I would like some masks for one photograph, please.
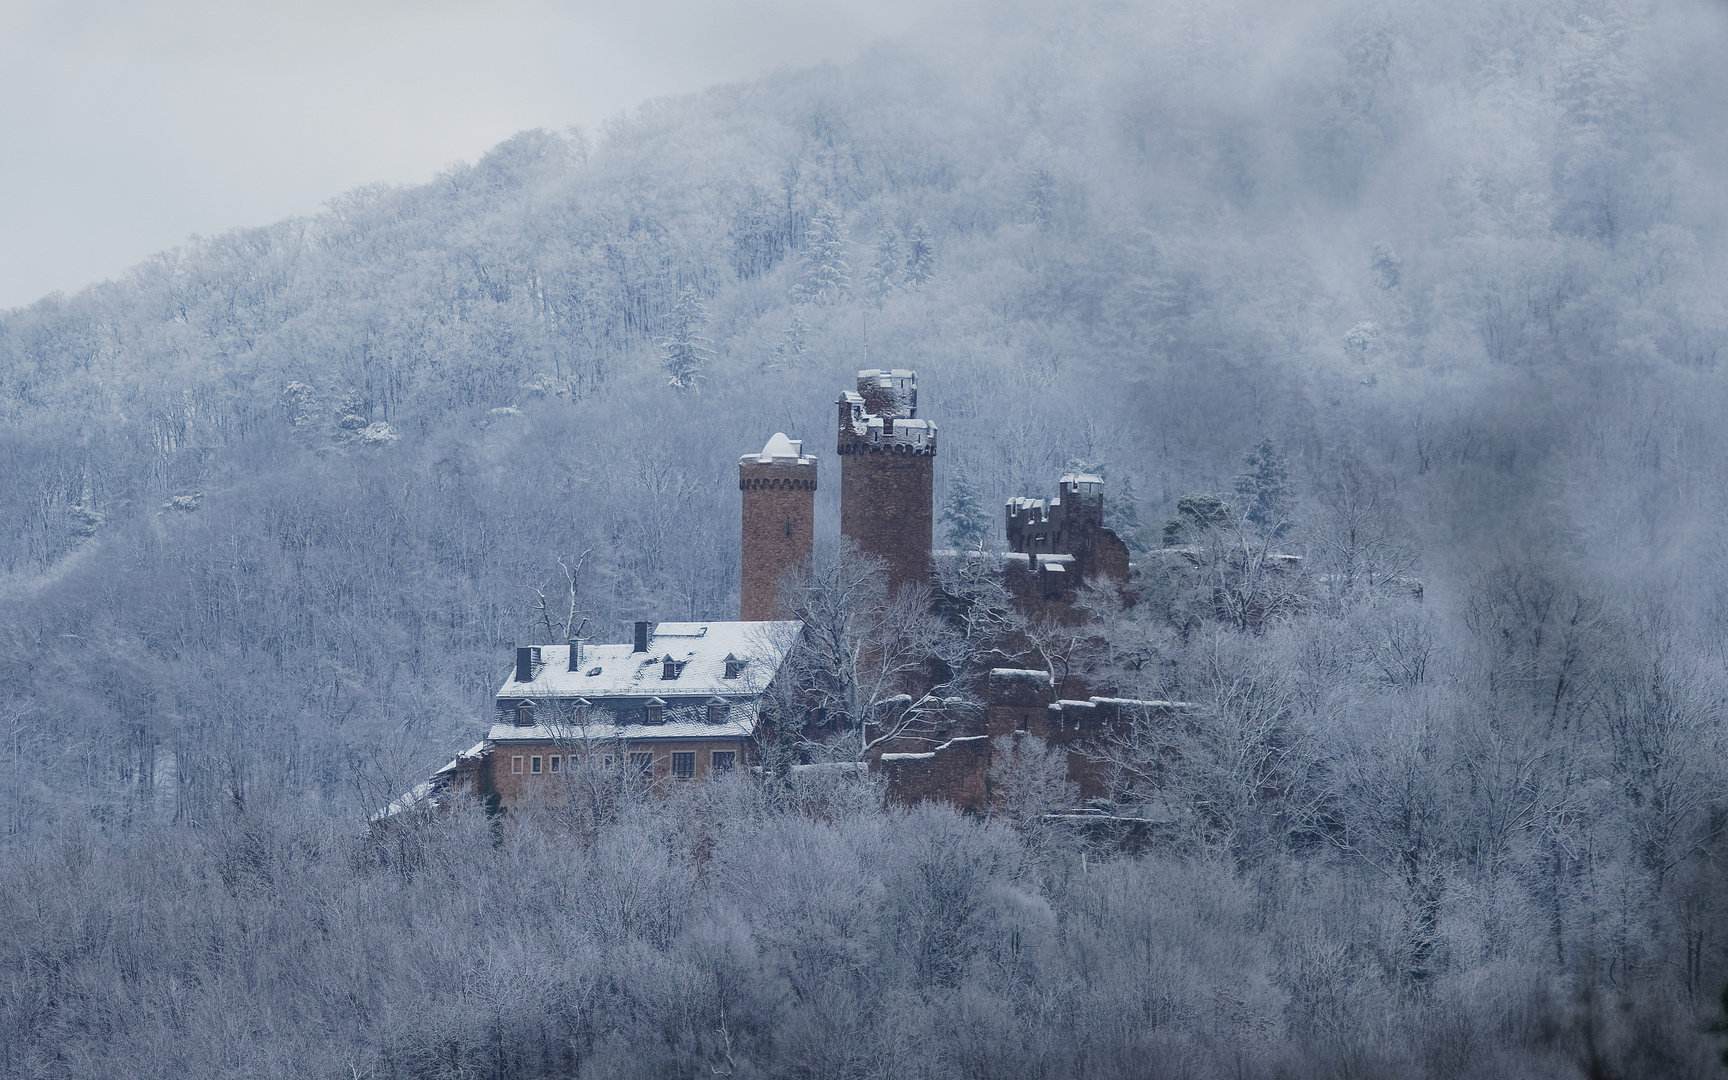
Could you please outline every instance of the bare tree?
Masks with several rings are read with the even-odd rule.
[[[788,580],[782,591],[782,608],[804,624],[803,634],[787,661],[785,688],[806,720],[806,730],[839,738],[828,748],[851,760],[861,759],[872,750],[957,712],[976,710],[977,700],[969,693],[967,661],[976,645],[935,612],[930,589],[902,587],[890,600],[883,566],[843,541],[839,549],[818,555],[805,574]]]

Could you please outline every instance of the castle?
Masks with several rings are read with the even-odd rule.
[[[598,766],[653,782],[699,779],[756,763],[762,700],[776,688],[804,626],[780,610],[782,583],[812,561],[819,462],[799,441],[776,432],[759,451],[740,458],[741,524],[739,620],[698,623],[637,623],[629,644],[594,644],[578,637],[562,643],[518,646],[514,668],[495,694],[495,715],[486,738],[379,816],[438,804],[447,793],[463,791],[503,809],[569,797],[563,788],[579,765]],[[985,708],[951,715],[938,707],[868,743],[866,765],[884,778],[889,796],[904,803],[935,799],[977,812],[991,803],[990,764],[1001,739],[1031,734],[1068,753],[1068,774],[1086,797],[1105,794],[1107,780],[1085,749],[1103,732],[1135,720],[1169,722],[1191,706],[1122,698],[1072,672],[1059,681],[1046,669],[1004,666],[976,672]],[[906,587],[935,586],[933,493],[938,427],[919,415],[915,371],[866,369],[837,400],[837,453],[840,459],[840,531],[860,553],[881,563],[890,595]],[[1104,521],[1104,480],[1086,472],[1061,476],[1055,499],[1012,498],[1005,505],[1008,551],[991,571],[1028,625],[1082,626],[1090,617],[1079,602],[1084,586],[1121,590],[1130,580],[1129,549]],[[1024,661],[1030,642],[1010,632],[994,643],[995,658]],[[908,703],[930,688],[901,686]]]
[[[1047,670],[1000,666],[980,673],[985,707],[981,715],[931,718],[875,745],[866,757],[871,770],[885,776],[890,796],[907,803],[933,798],[978,811],[989,802],[989,769],[995,739],[1030,733],[1069,753],[1069,775],[1087,796],[1103,795],[1107,779],[1084,749],[1106,728],[1140,716],[1166,720],[1190,708],[1178,703],[1124,699],[1072,677],[1059,686]],[[890,592],[909,584],[934,585],[933,522],[934,459],[938,450],[937,426],[917,415],[917,379],[914,370],[859,370],[855,389],[842,392],[837,401],[836,448],[841,467],[840,532],[863,554],[883,563]],[[1094,474],[1062,475],[1055,499],[1010,498],[1005,505],[1007,550],[996,570],[1016,610],[1029,621],[1079,626],[1091,618],[1079,602],[1085,585],[1119,590],[1130,581],[1129,547],[1105,523],[1104,480]],[[745,455],[739,464],[742,511],[740,619],[777,617],[779,583],[811,559],[818,465],[796,442],[777,432],[759,454]],[[1025,654],[1025,642],[997,642],[998,654]],[[1089,696],[1063,698],[1060,691]]]

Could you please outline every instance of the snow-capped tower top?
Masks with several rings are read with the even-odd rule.
[[[873,416],[910,419],[917,416],[916,372],[908,369],[864,369],[857,372],[857,392],[863,399],[866,413]]]
[[[884,452],[935,455],[937,431],[935,423],[917,418],[916,372],[905,369],[865,369],[858,372],[857,392],[845,391],[838,402],[839,416],[837,452],[841,455]]]
[[[796,465],[815,467],[817,460],[814,455],[805,455],[802,450],[802,440],[792,440],[783,433],[777,432],[770,439],[761,452],[743,455],[740,460],[740,465],[749,463]]]

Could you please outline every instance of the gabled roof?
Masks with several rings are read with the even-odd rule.
[[[569,645],[563,644],[539,646],[542,663],[531,682],[516,682],[513,673],[496,692],[499,699],[585,698],[599,708],[610,698],[682,698],[720,696],[736,699],[760,694],[772,681],[803,628],[799,621],[733,622],[713,621],[696,623],[662,623],[654,628],[647,652],[634,652],[632,644],[584,644],[576,672],[569,671]],[[745,661],[737,678],[725,678],[729,654]],[[679,666],[677,679],[662,678],[667,655]]]

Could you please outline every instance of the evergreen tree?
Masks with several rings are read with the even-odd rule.
[[[1105,522],[1127,545],[1134,555],[1144,554],[1152,546],[1147,539],[1145,526],[1139,514],[1138,498],[1131,478],[1124,476],[1121,481],[1119,492],[1107,489],[1105,505],[1106,516]]]
[[[884,301],[899,285],[904,255],[902,242],[896,230],[885,225],[879,234],[867,281],[867,292],[879,308]]]
[[[805,349],[810,349],[806,339],[810,331],[810,324],[794,310],[791,314],[791,324],[779,333],[786,339],[781,342],[781,352],[789,356],[804,356]]]
[[[980,550],[989,532],[993,519],[964,471],[958,471],[950,482],[949,498],[941,517],[949,545],[957,550],[968,551]]]
[[[1248,470],[1234,479],[1234,489],[1244,500],[1244,519],[1249,523],[1274,530],[1275,534],[1282,534],[1288,527],[1287,519],[1291,508],[1291,493],[1287,473],[1287,458],[1269,439],[1263,439],[1243,458]]]
[[[914,287],[920,287],[933,275],[935,259],[934,243],[921,219],[914,224],[906,239],[904,280]]]
[[[804,253],[802,278],[794,293],[794,299],[821,304],[830,304],[842,298],[850,290],[851,282],[844,217],[840,210],[830,202],[824,201],[818,209],[812,224],[811,237]]]
[[[668,377],[668,384],[682,392],[697,388],[703,377],[703,369],[711,354],[706,348],[708,341],[702,334],[708,319],[707,311],[700,295],[693,286],[686,286],[680,293],[668,320],[668,336],[661,341],[662,363]]]

